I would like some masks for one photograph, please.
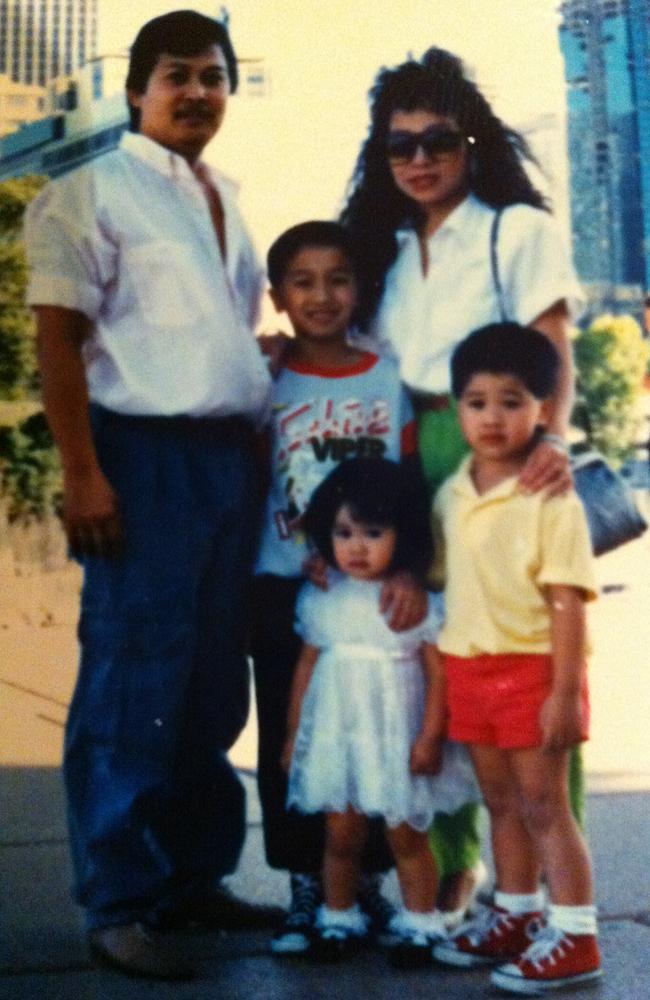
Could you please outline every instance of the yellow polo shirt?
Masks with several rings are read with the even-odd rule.
[[[519,491],[516,476],[508,479],[481,496],[477,493],[470,475],[471,456],[467,457],[456,474],[443,484],[435,500],[434,515],[442,534],[446,584],[445,588],[446,620],[438,639],[440,650],[460,656],[472,656],[481,653],[547,653],[551,652],[550,615],[544,588],[551,583],[573,586],[583,591],[587,599],[595,598],[597,591],[589,533],[581,502],[575,493],[549,499],[540,494],[526,495]]]

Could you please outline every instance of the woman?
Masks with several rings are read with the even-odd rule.
[[[342,219],[359,242],[363,267],[359,315],[360,327],[398,357],[403,380],[411,389],[418,408],[419,445],[427,481],[433,493],[447,475],[454,471],[465,451],[449,390],[449,357],[457,342],[473,329],[504,317],[535,327],[550,338],[562,356],[562,372],[548,428],[530,456],[520,477],[521,488],[532,491],[563,492],[570,482],[565,436],[573,400],[573,372],[567,328],[581,297],[572,269],[545,201],[526,175],[523,163],[533,158],[523,138],[498,119],[455,55],[431,47],[423,57],[380,72],[370,93],[371,125],[356,166]],[[431,840],[443,878],[440,908],[449,912],[449,923],[460,916],[473,887],[480,846],[475,807],[467,807],[453,817],[441,816],[432,829]],[[583,806],[582,773],[576,758],[571,780],[572,806],[579,817]]]

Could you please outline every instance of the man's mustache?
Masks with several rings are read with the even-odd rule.
[[[211,106],[202,102],[185,104],[177,109],[175,113],[175,118],[196,117],[209,121],[214,120],[214,111]]]

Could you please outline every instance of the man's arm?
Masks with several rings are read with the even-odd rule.
[[[122,528],[116,495],[101,470],[92,437],[89,417],[87,384],[81,349],[92,324],[82,312],[56,306],[36,306],[38,355],[45,412],[61,457],[64,475],[64,523],[70,546],[75,555],[115,556],[122,544]]]

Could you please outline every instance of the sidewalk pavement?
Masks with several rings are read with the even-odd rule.
[[[151,983],[93,967],[88,958],[79,914],[69,899],[70,874],[61,783],[58,767],[63,719],[74,674],[71,622],[48,622],[36,653],[30,628],[14,646],[13,665],[0,667],[3,736],[0,778],[0,880],[2,895],[0,914],[0,1000],[218,1000],[318,1000],[356,1000],[361,991],[379,1000],[407,992],[410,1000],[471,1000],[506,995],[490,988],[485,972],[461,972],[437,966],[424,971],[396,973],[388,968],[382,952],[369,950],[342,966],[320,967],[303,962],[278,962],[269,955],[268,934],[207,934],[178,936],[181,949],[200,966],[200,978],[189,984]],[[650,996],[650,751],[646,734],[650,706],[646,662],[650,641],[650,540],[643,539],[599,561],[603,597],[593,626],[596,655],[592,671],[594,738],[586,753],[589,777],[588,830],[596,875],[605,976],[599,984],[569,992],[577,1000],[648,1000]],[[229,883],[235,891],[251,900],[286,903],[286,878],[268,869],[263,860],[259,808],[254,779],[255,721],[253,717],[233,752],[248,793],[248,836],[240,867]],[[387,880],[387,896],[397,899],[394,877]]]

